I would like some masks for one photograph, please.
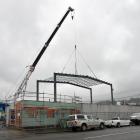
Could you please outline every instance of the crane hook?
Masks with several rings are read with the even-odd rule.
[[[71,12],[71,16],[72,20],[74,19],[74,15],[75,13],[73,12],[75,11]]]

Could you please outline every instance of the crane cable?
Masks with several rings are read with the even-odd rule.
[[[74,50],[73,50],[67,61],[64,66],[61,72],[62,73],[63,73],[70,61],[74,53]]]
[[[95,78],[97,78],[97,77],[91,68],[85,60],[84,58],[79,51],[78,49],[77,51],[79,55],[82,59],[83,61],[86,65]]]
[[[75,70],[75,75],[79,74],[78,73],[77,64],[77,36],[76,25],[75,21],[77,21],[73,19],[75,19],[75,10],[72,14],[71,12],[71,16],[73,23],[73,27],[74,37],[75,51],[75,60],[74,64]]]
[[[62,69],[61,73],[63,73],[69,63],[69,62],[71,59],[74,53],[74,52],[73,50],[70,56]],[[71,18],[73,22],[74,20],[75,11],[74,11],[72,12],[71,13]]]
[[[77,49],[78,51],[77,46],[77,39],[78,41],[77,36],[76,28],[77,30],[76,25],[74,21],[75,21],[74,18],[75,20],[74,16],[75,18],[74,14],[75,16],[75,11],[71,13],[71,17],[73,21],[74,34],[75,46],[75,74],[78,74],[77,63]],[[79,51],[78,52],[79,54],[88,68],[92,74],[93,74],[96,79],[97,77],[91,68],[86,62],[82,55],[81,55]]]
[[[74,53],[75,53],[75,74],[78,74],[77,63],[77,51],[80,57],[81,57],[83,61],[86,65],[95,78],[97,78],[97,77],[91,68],[87,63],[84,58],[81,54],[77,48],[77,38],[76,25],[74,21],[76,20],[74,20],[75,18],[75,11],[74,11],[72,12],[71,13],[71,18],[73,22],[73,25],[74,37],[75,49],[74,50],[68,59],[68,60],[64,66],[61,72],[63,73],[66,68],[66,67],[71,59]]]

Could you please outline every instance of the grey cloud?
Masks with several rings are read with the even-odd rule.
[[[113,83],[115,90],[115,94],[120,94],[120,91],[137,90],[139,89],[139,71],[140,67],[139,54],[139,48],[140,44],[139,39],[140,21],[139,17],[140,11],[140,5],[138,0],[105,0],[88,0],[84,1],[78,0],[65,1],[61,0],[59,2],[55,0],[26,0],[22,1],[18,0],[11,0],[4,1],[0,0],[0,40],[1,44],[0,51],[1,52],[0,61],[1,71],[0,69],[1,84],[0,88],[6,93],[8,89],[2,87],[13,86],[19,74],[28,65],[32,64],[33,61],[43,45],[69,5],[70,3],[76,9],[75,14],[75,23],[71,20],[70,16],[68,17],[51,43],[49,47],[40,61],[34,73],[31,78],[29,85],[30,90],[35,90],[35,80],[49,77],[55,71],[60,72],[66,61],[74,48],[75,43],[87,62],[97,75],[99,78]],[[86,67],[79,61],[78,68],[80,73],[85,74],[91,74]],[[71,64],[66,71],[72,73],[74,69],[74,64]],[[98,96],[100,95],[94,93]]]

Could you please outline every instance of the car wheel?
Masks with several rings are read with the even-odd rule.
[[[118,124],[115,126],[119,128],[120,127],[120,123],[116,123]]]
[[[87,128],[86,124],[82,124],[81,129],[81,131],[86,131],[87,129]]]
[[[99,127],[100,129],[104,129],[104,127],[105,127],[103,123],[101,123]]]

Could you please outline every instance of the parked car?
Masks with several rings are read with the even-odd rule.
[[[131,121],[126,119],[121,119],[120,117],[117,117],[113,118],[110,120],[105,121],[105,126],[110,127],[117,127],[126,126],[130,126],[131,125]]]
[[[88,129],[97,128],[104,129],[104,120],[98,119],[100,118],[95,118],[95,117],[91,115],[79,114],[72,114],[74,115],[70,115],[68,116],[67,127],[70,129],[72,129],[72,131],[77,131],[75,130],[80,129],[82,131],[86,131]]]
[[[131,122],[136,125],[140,125],[140,113],[133,113],[130,117]]]

